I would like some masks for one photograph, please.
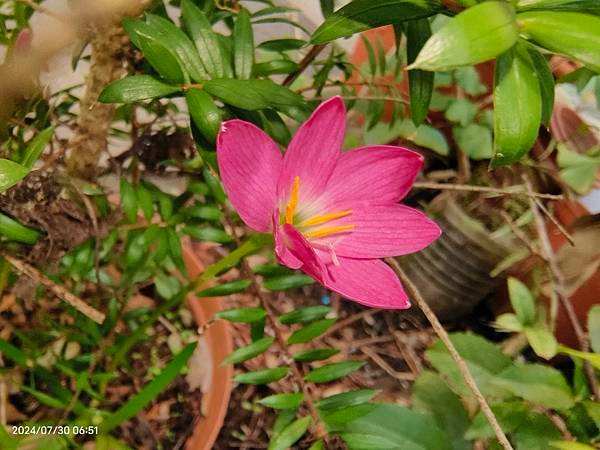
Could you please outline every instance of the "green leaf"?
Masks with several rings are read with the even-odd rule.
[[[511,304],[520,322],[524,325],[530,325],[534,323],[536,318],[536,311],[535,300],[531,292],[525,284],[513,277],[509,277],[508,282],[508,290]]]
[[[222,118],[222,112],[215,104],[213,98],[203,90],[195,88],[191,88],[186,93],[186,100],[191,118],[202,134],[210,143],[214,143],[221,126]]]
[[[443,156],[448,155],[449,151],[448,144],[443,134],[438,130],[428,125],[422,124],[416,130],[412,137],[413,142],[418,145],[428,148]]]
[[[488,1],[462,11],[438,31],[427,41],[414,63],[407,68],[434,71],[447,71],[461,66],[472,65],[489,60],[506,51],[514,45],[518,38],[518,30],[514,10],[508,2]]]
[[[32,362],[22,350],[14,346],[4,339],[0,339],[0,353],[2,356],[11,360],[16,364],[21,367],[26,368],[30,366]]]
[[[595,448],[585,444],[577,442],[569,441],[552,441],[551,444],[553,448],[561,450],[595,450]]]
[[[287,426],[271,440],[268,450],[285,450],[289,448],[305,434],[312,420],[310,416],[307,416],[296,420]]]
[[[572,357],[580,358],[589,362],[596,368],[600,370],[600,355],[593,353],[580,351],[576,350],[560,345],[559,344],[558,349],[559,352],[567,354]]]
[[[600,353],[600,305],[594,305],[590,310],[588,314],[587,327],[589,335],[590,343],[592,350],[596,353]]]
[[[477,107],[472,102],[467,99],[458,99],[451,102],[445,113],[445,118],[452,122],[458,123],[464,127],[472,123],[477,113]]]
[[[518,14],[518,19],[520,26],[520,32],[535,43],[553,52],[565,55],[579,61],[595,72],[600,72],[600,17],[576,12],[532,11]]]
[[[214,206],[207,205],[201,204],[197,204],[186,208],[182,211],[186,216],[191,218],[198,219],[214,221],[219,221],[222,217],[222,213],[220,209]]]
[[[272,291],[278,291],[296,288],[312,284],[315,282],[310,276],[302,274],[292,274],[289,275],[274,277],[264,281],[263,286],[268,289]]]
[[[326,359],[340,352],[338,349],[330,348],[317,348],[298,352],[293,355],[293,360],[300,362],[309,362]]]
[[[542,116],[541,121],[544,125],[549,126],[551,116],[554,104],[555,88],[554,78],[549,64],[546,58],[539,51],[532,47],[528,47],[528,52],[536,72],[540,86],[541,97],[542,101]]]
[[[334,0],[320,0],[320,6],[323,17],[326,18],[330,16],[333,13],[334,9]]]
[[[436,0],[380,0],[376,2],[369,0],[354,0],[327,17],[313,34],[310,41],[314,44],[323,44],[338,38],[351,36],[353,34],[369,29],[404,21],[432,16],[438,12],[441,8],[440,2]]]
[[[241,8],[238,14],[233,31],[234,63],[236,77],[239,79],[249,79],[252,75],[252,70],[254,63],[254,40],[252,26],[250,20],[250,16],[248,12],[245,8]]]
[[[277,381],[283,378],[287,375],[289,371],[289,367],[278,367],[276,368],[259,370],[240,374],[234,377],[234,382],[245,384],[266,384]]]
[[[258,48],[262,50],[277,52],[283,52],[293,50],[298,50],[306,45],[306,41],[298,39],[277,39],[273,40],[265,41],[258,45]]]
[[[325,411],[335,410],[366,403],[370,401],[377,393],[377,390],[367,389],[359,389],[330,396],[322,399],[316,405],[320,410]]]
[[[295,71],[299,68],[299,65],[293,61],[285,59],[279,60],[271,60],[267,62],[255,64],[254,67],[253,72],[255,76],[266,76],[276,74],[287,74],[291,73]]]
[[[199,227],[190,225],[186,225],[182,231],[196,240],[207,241],[219,243],[228,243],[233,241],[232,237],[224,231],[220,229],[212,227]]]
[[[3,213],[0,213],[0,236],[4,236],[6,239],[27,244],[34,244],[40,237],[41,233],[36,230],[27,227]]]
[[[208,297],[225,296],[233,294],[240,292],[244,290],[251,284],[250,280],[238,280],[234,281],[225,283],[205,289],[196,294],[201,297]]]
[[[270,80],[245,80],[221,79],[219,80],[212,80],[205,83],[204,88],[208,93],[219,98],[224,102],[233,106],[251,111],[270,108],[280,111],[284,114],[299,121],[305,120],[311,112],[303,98],[286,87],[281,86]]]
[[[365,362],[363,361],[354,361],[350,360],[337,363],[333,363],[314,369],[305,375],[304,379],[314,383],[325,383],[336,380],[345,376],[364,366]]]
[[[287,325],[297,323],[305,323],[324,318],[328,314],[333,310],[329,306],[318,305],[316,306],[311,306],[298,309],[289,312],[281,315],[279,318],[280,323]]]
[[[471,123],[464,127],[459,126],[453,127],[453,134],[459,148],[472,159],[476,160],[489,159],[493,157],[493,152],[492,133],[489,127],[473,123]]]
[[[409,80],[410,106],[412,122],[417,126],[421,125],[427,115],[432,96],[434,81],[434,74],[430,72],[415,69],[408,72]],[[428,19],[423,18],[406,22],[407,50],[408,63],[411,64],[416,60],[417,56],[431,35],[431,27]]]
[[[246,346],[239,348],[234,351],[223,360],[223,364],[235,364],[240,363],[255,357],[263,353],[270,347],[274,340],[274,338],[269,336],[258,340]]]
[[[336,322],[336,319],[323,319],[311,323],[296,331],[289,337],[287,341],[289,345],[308,342],[324,333],[328,329]]]
[[[570,10],[580,12],[586,10],[590,12],[600,12],[600,4],[595,0],[518,0],[517,4],[517,8],[519,11],[534,10],[540,9],[545,10]]]
[[[154,213],[154,209],[153,198],[151,193],[149,189],[142,184],[138,184],[135,188],[136,196],[136,200],[144,215],[146,221],[150,222],[151,219]]]
[[[290,409],[295,410],[299,407],[303,400],[303,393],[286,393],[284,394],[278,394],[269,396],[262,399],[258,401],[261,405],[269,407],[275,409]]]
[[[496,317],[496,319],[493,326],[502,331],[509,332],[519,332],[523,330],[523,325],[515,314],[511,313],[505,313]]]
[[[137,218],[137,211],[138,207],[137,202],[137,198],[134,187],[124,178],[121,178],[120,185],[121,208],[125,214],[126,218],[129,223],[134,223]]]
[[[578,193],[582,194],[588,192],[592,187],[595,181],[598,168],[600,168],[600,157],[593,157],[589,155],[583,154],[570,150],[566,145],[559,143],[557,146],[558,152],[557,163],[561,169],[559,173],[561,179],[574,190]]]
[[[509,391],[515,395],[535,404],[555,409],[568,409],[573,406],[574,400],[571,391],[562,374],[558,371],[550,367],[539,364],[529,364],[510,367],[498,374],[494,381],[495,384]]]
[[[264,309],[260,308],[240,308],[236,309],[233,309],[221,311],[216,313],[215,318],[231,321],[233,322],[250,323],[259,321],[266,317],[266,313]]]
[[[5,191],[11,187],[15,185],[25,177],[29,172],[29,168],[10,160],[6,159],[0,159],[0,193]]]
[[[196,348],[197,341],[188,345],[170,361],[166,367],[155,377],[137,394],[132,397],[123,405],[117,410],[108,415],[100,425],[100,429],[103,433],[107,433],[122,423],[128,420],[136,415],[161,393],[180,373],[182,369],[187,363]]]
[[[561,436],[560,432],[546,415],[540,413],[530,412],[521,426],[514,431],[513,435],[513,439],[518,449],[536,450],[548,450],[552,441],[560,440]]]
[[[348,433],[341,433],[340,436],[344,442],[345,442],[349,449],[389,450],[397,450],[398,448],[396,443],[383,437],[370,434]]]
[[[54,127],[48,127],[42,131],[37,134],[31,141],[26,148],[22,159],[21,164],[25,168],[30,170],[34,164],[38,159],[50,141],[54,134]]]
[[[529,406],[522,401],[518,400],[512,400],[491,405],[492,411],[496,417],[502,429],[506,433],[512,433],[525,421],[529,412]],[[491,427],[485,415],[480,411],[474,417],[471,424],[465,434],[465,438],[469,440],[480,439],[487,439],[494,438],[495,434]]]
[[[538,324],[524,328],[524,332],[531,347],[537,355],[548,360],[554,357],[557,352],[557,342],[553,334],[539,324]]]
[[[320,439],[316,441],[307,449],[310,450],[325,450],[324,443],[322,439]]]
[[[228,61],[223,55],[218,38],[204,12],[196,6],[189,0],[184,0],[181,2],[182,22],[195,45],[202,63],[205,69],[212,78],[221,78],[231,76],[231,68]]]
[[[494,112],[495,156],[492,162],[492,166],[506,165],[516,162],[530,150],[538,136],[538,130],[542,117],[542,102],[539,81],[529,55],[522,46],[517,45],[512,49],[499,56],[496,63],[494,95]]]

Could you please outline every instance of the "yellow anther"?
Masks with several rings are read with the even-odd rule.
[[[310,226],[322,224],[330,221],[336,219],[348,216],[348,215],[352,214],[352,210],[347,210],[336,213],[332,213],[315,216],[311,218],[304,221],[300,226]]]
[[[308,232],[303,234],[305,238],[314,238],[323,237],[342,232],[348,231],[354,228],[354,225],[342,225],[340,226],[335,226],[322,228],[314,231]]]
[[[292,190],[290,194],[290,199],[288,203],[286,208],[285,219],[285,224],[293,224],[293,219],[298,202],[299,193],[300,185],[300,180],[299,176],[295,176],[292,187]]]

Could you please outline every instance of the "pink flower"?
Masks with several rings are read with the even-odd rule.
[[[438,238],[441,232],[438,226],[419,211],[397,203],[410,189],[423,163],[422,155],[403,148],[385,145],[369,146],[346,152],[341,152],[345,129],[345,105],[339,96],[322,103],[299,129],[283,156],[274,141],[253,124],[237,119],[223,123],[217,141],[217,157],[224,188],[243,221],[255,231],[274,233],[275,251],[279,262],[292,269],[300,269],[328,288],[365,306],[392,309],[404,309],[410,306],[407,296],[394,272],[380,258],[403,255],[421,250]]]

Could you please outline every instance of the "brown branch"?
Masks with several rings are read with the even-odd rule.
[[[535,192],[530,192],[526,190],[515,190],[515,186],[508,188],[496,188],[484,186],[477,186],[461,184],[438,183],[430,182],[416,182],[412,185],[416,188],[424,189],[445,190],[475,192],[482,192],[501,195],[521,195],[531,197],[549,199],[561,199],[565,198],[561,195],[548,194]]]
[[[567,240],[571,246],[575,246],[575,243],[571,235],[564,227],[554,216],[538,199],[535,199],[535,202],[540,210],[549,218],[561,233]]]
[[[541,251],[544,256],[553,283],[554,289],[566,313],[568,319],[575,333],[581,351],[585,352],[589,352],[590,348],[582,326],[579,321],[564,285],[564,278],[557,263],[548,234],[544,220],[537,203],[533,197],[530,197],[530,207],[533,213],[539,239]],[[595,374],[594,369],[588,361],[584,361],[584,370],[592,391],[595,401],[600,401],[600,392]],[[523,179],[529,192],[533,192],[531,182],[527,176],[523,174]]]
[[[39,271],[34,267],[12,256],[2,252],[1,256],[5,258],[19,273],[26,276],[45,287],[57,296],[72,306],[78,311],[97,323],[102,324],[105,319],[105,315],[86,303],[81,299],[70,292],[63,287],[55,283]]]
[[[314,60],[326,46],[326,44],[320,44],[318,45],[314,45],[301,61],[298,68],[293,72],[286,77],[282,84],[284,86],[290,86],[304,71]]]
[[[514,450],[499,424],[493,412],[489,406],[485,398],[479,389],[466,363],[461,357],[446,331],[433,311],[422,297],[416,286],[409,278],[394,258],[386,258],[386,261],[407,287],[416,303],[430,323],[437,335],[446,347],[449,353],[459,369],[465,382],[477,400],[481,409],[488,421],[502,447],[506,450]]]

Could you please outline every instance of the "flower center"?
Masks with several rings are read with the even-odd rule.
[[[355,228],[352,224],[333,226],[327,226],[302,232],[303,229],[310,228],[325,224],[333,220],[345,217],[352,214],[352,209],[342,211],[317,215],[302,221],[298,226],[304,237],[308,239],[313,238],[320,238],[340,233],[346,232]],[[293,182],[289,200],[285,212],[285,223],[293,225],[299,198],[300,184],[300,176],[295,176]]]

